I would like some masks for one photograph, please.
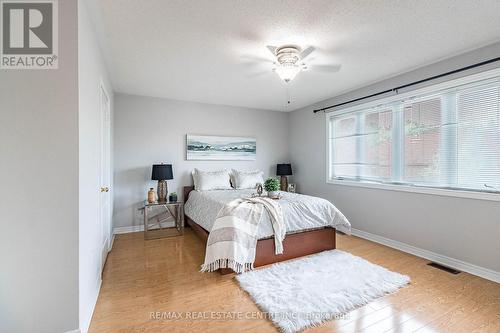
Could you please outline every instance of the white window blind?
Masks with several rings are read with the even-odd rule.
[[[440,180],[440,173],[444,170],[440,170],[440,151],[441,129],[442,125],[441,116],[441,98],[438,96],[421,101],[404,103],[404,110],[404,166],[403,177],[404,181],[412,183],[439,184]]]
[[[329,117],[329,179],[334,180],[352,180],[440,188],[494,192],[500,192],[500,80],[497,78],[474,82],[439,91],[432,91],[422,95],[417,95],[383,104],[373,108],[359,107],[350,112]]]
[[[332,153],[334,161],[332,165],[335,174],[340,177],[355,178],[358,172],[357,167],[358,163],[357,149],[358,144],[357,136],[357,116],[349,116],[337,119],[332,124],[334,128],[335,137],[332,137]]]
[[[361,179],[386,180],[390,179],[392,122],[392,110],[385,108],[377,111],[369,110],[366,112],[359,112],[342,117],[334,118],[331,123],[333,135],[330,140],[331,142],[332,165],[333,173],[338,177],[353,179]]]
[[[491,85],[463,90],[457,94],[457,113],[458,125],[457,138],[458,142],[457,165],[458,187],[500,190],[500,85]]]

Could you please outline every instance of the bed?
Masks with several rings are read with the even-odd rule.
[[[316,253],[336,248],[336,229],[333,225],[339,225],[346,230],[350,230],[350,225],[345,218],[335,207],[325,200],[314,197],[284,192],[281,202],[284,211],[289,211],[288,216],[297,216],[293,218],[284,219],[287,225],[287,234],[283,244],[284,252],[280,255],[276,255],[274,249],[274,242],[271,224],[263,220],[259,229],[254,267],[257,267]],[[191,227],[196,234],[206,243],[210,230],[221,207],[226,203],[237,198],[251,195],[255,190],[236,190],[194,191],[193,186],[185,186],[183,193],[183,198],[185,206],[185,221],[187,226]],[[233,273],[232,269],[224,268],[219,270],[221,274]]]

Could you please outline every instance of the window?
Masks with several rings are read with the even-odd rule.
[[[442,120],[441,119],[441,98],[438,96],[415,102],[408,102],[403,105],[404,129],[404,155],[403,159],[404,163],[403,178],[406,182],[432,184],[440,184],[440,147]]]
[[[424,188],[428,187],[452,190],[463,190],[500,193],[500,77],[478,80],[475,76],[435,86],[421,91],[388,98],[380,101],[351,108],[338,114],[327,114],[329,155],[328,160],[328,181],[350,181],[380,184],[403,185]]]
[[[458,124],[457,138],[458,142],[457,159],[457,182],[459,187],[468,188],[476,188],[500,190],[500,92],[500,84],[464,90],[457,94],[457,118]]]
[[[339,117],[332,120],[332,126],[334,135],[331,139],[331,145],[333,160],[332,165],[333,173],[339,177],[357,179],[384,180],[390,179],[391,151],[391,143],[392,111],[388,108],[381,110],[360,112],[344,117]]]

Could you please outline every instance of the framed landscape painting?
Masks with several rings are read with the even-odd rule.
[[[186,154],[187,160],[256,160],[256,138],[240,137],[214,136],[193,135],[189,134],[187,135]]]

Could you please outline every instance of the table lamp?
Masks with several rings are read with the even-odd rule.
[[[152,170],[152,175],[151,180],[158,180],[157,193],[158,198],[158,202],[166,202],[167,200],[168,189],[167,184],[167,180],[173,179],[172,164],[154,164]]]
[[[288,183],[287,175],[292,175],[292,171],[291,164],[277,164],[277,168],[276,175],[281,176],[280,183],[280,190],[283,191],[287,191]]]

